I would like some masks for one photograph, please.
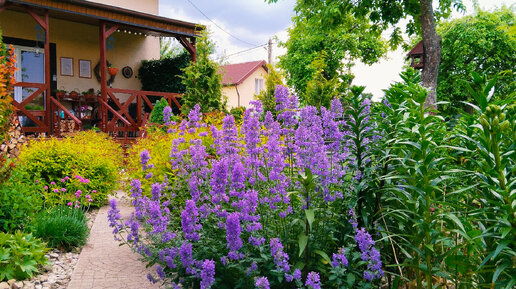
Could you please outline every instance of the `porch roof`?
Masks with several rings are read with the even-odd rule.
[[[25,11],[24,7],[30,7],[33,9],[49,11],[49,17],[67,20],[75,22],[97,25],[101,21],[109,22],[118,25],[120,29],[124,29],[139,33],[156,36],[175,37],[195,37],[204,27],[197,24],[168,18],[132,10],[104,4],[82,0],[70,0],[66,1],[60,0],[0,0],[0,5],[10,10],[14,10]]]

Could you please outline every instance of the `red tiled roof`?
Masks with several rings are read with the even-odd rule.
[[[422,55],[424,52],[423,41],[421,40],[417,45],[412,48],[407,54],[407,57],[411,55]]]
[[[266,61],[262,60],[261,61],[257,61],[242,63],[225,65],[220,67],[219,71],[222,75],[222,84],[225,86],[233,85],[237,85],[241,83],[248,77],[257,69],[260,67],[262,67],[267,71]]]

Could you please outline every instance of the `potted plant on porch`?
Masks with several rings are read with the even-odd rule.
[[[110,64],[108,64],[108,71],[111,76],[115,76],[118,72],[118,68],[117,68]]]
[[[86,100],[90,100],[95,98],[96,96],[93,88],[88,89],[90,90],[84,91],[83,90],[82,94],[85,98]]]
[[[66,90],[62,89],[56,89],[55,91],[55,95],[58,100],[62,100],[65,96],[67,92]]]

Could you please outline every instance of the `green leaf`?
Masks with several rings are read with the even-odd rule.
[[[315,215],[314,210],[312,209],[309,209],[305,210],[305,215],[307,220],[309,224],[310,230],[312,230],[312,225],[314,221]]]
[[[320,250],[314,250],[314,254],[315,253],[322,257],[325,262],[322,263],[328,264],[331,263],[331,260],[328,255],[324,252]]]
[[[299,257],[300,257],[306,248],[308,241],[308,236],[307,236],[303,234],[299,234],[298,238],[299,252]]]
[[[356,279],[354,274],[353,273],[349,273],[347,276],[347,283],[349,287],[352,287],[354,284]]]

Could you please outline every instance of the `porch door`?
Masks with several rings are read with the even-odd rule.
[[[14,46],[16,57],[16,63],[17,71],[15,72],[16,82],[45,83],[45,71],[44,50],[40,48],[18,46]],[[14,97],[16,101],[20,102],[31,95],[38,88],[26,87],[21,87],[17,86],[14,90]],[[45,91],[40,96],[36,97],[30,104],[30,109],[35,109],[39,108],[45,110]],[[24,126],[34,126],[33,122],[26,116],[20,116],[20,123]]]

